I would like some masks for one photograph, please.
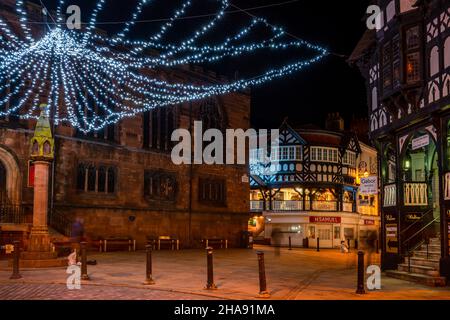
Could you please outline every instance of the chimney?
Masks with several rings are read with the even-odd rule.
[[[344,131],[344,120],[337,111],[336,113],[329,113],[327,116],[326,122],[325,125],[326,129],[332,131]]]

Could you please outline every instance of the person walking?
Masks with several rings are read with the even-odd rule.
[[[85,234],[83,221],[81,218],[77,217],[75,221],[72,225],[71,236],[72,249],[76,252],[77,256],[78,257],[79,257],[81,244],[80,246],[80,244],[84,239],[84,232]]]

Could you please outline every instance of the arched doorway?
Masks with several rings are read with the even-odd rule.
[[[405,208],[404,222],[407,224],[413,224],[418,220],[422,220],[420,224],[416,223],[416,227],[422,226],[422,230],[425,237],[434,237],[439,233],[440,213],[440,199],[439,180],[438,155],[435,140],[428,130],[418,130],[406,140],[402,154],[401,161],[401,171],[400,175],[403,185],[403,204]],[[413,232],[416,228],[411,228],[409,233]],[[422,237],[419,233],[415,238]]]
[[[16,205],[20,205],[21,201],[22,176],[16,159],[10,151],[0,146],[0,203],[6,204]]]
[[[6,176],[7,172],[5,167],[1,161],[0,162],[0,204],[7,203],[8,201],[7,193],[6,188]]]

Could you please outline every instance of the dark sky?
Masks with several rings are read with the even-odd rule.
[[[344,59],[334,56],[329,56],[314,66],[291,77],[282,79],[253,90],[252,113],[252,121],[256,126],[267,127],[273,127],[287,116],[292,123],[313,123],[322,126],[327,113],[337,111],[344,115],[346,119],[350,119],[354,115],[358,117],[367,117],[367,107],[364,81],[356,68],[350,68]],[[365,29],[365,24],[362,20],[368,5],[366,1],[357,0],[343,1],[313,1],[303,0],[296,3],[272,9],[268,12],[263,10],[259,13],[275,23],[284,25],[289,32],[297,36],[326,47],[331,51],[349,56]]]
[[[312,123],[322,126],[327,113],[339,111],[348,121],[353,117],[367,117],[367,109],[364,82],[357,69],[349,66],[344,58],[331,55],[318,63],[295,74],[252,89],[252,126],[259,128],[276,128],[286,116],[292,124]],[[370,0],[331,1],[299,0],[300,1],[279,6],[249,11],[254,15],[266,18],[270,23],[284,27],[286,31],[298,37],[327,48],[330,51],[349,56],[365,29],[365,24],[362,19]],[[107,5],[103,13],[98,17],[98,21],[108,21],[127,20],[138,0],[107,0]],[[210,66],[221,71],[235,74],[230,64],[244,73],[244,66],[254,71],[263,66],[276,65],[276,61],[269,57],[256,56],[244,61],[242,66],[228,62],[218,66]],[[153,6],[143,12],[142,19],[155,19],[168,17],[173,10],[170,5],[180,6],[181,0],[152,0]],[[248,8],[283,2],[287,0],[229,0],[240,8]],[[79,4],[82,10],[82,20],[87,22],[92,6],[98,1],[88,0],[72,0],[69,4]],[[192,0],[199,4],[197,14],[210,13],[218,0]],[[132,35],[141,37],[160,25],[160,23],[140,23]],[[218,29],[228,31],[235,25],[239,25],[240,19],[250,19],[244,14],[230,14],[225,26]],[[51,9],[55,7],[56,0],[41,0]],[[122,25],[105,25],[100,26],[110,32]],[[202,23],[202,20],[194,19],[185,22],[189,24]],[[293,55],[285,59],[292,59]],[[183,31],[184,26],[179,31]]]

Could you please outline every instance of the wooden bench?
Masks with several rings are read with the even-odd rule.
[[[101,240],[103,244],[103,251],[107,253],[108,247],[108,246],[118,248],[116,247],[124,248],[122,247],[128,248],[128,251],[136,251],[136,240],[133,239],[128,237],[112,237],[104,239]]]
[[[52,242],[53,250],[55,252],[61,253],[61,255],[71,254],[73,246],[73,242],[71,241],[59,241],[57,240]],[[90,251],[95,251],[102,252],[103,250],[103,240],[94,240],[90,241],[87,241],[87,249]]]
[[[171,236],[160,236],[156,238],[151,238],[147,237],[147,243],[151,245],[153,250],[161,250],[161,247],[167,247],[171,249],[172,250],[179,250],[180,248],[180,242],[178,239],[170,237]]]
[[[228,249],[228,241],[227,239],[217,238],[210,238],[208,239],[204,239],[201,241],[205,248],[210,247],[224,249],[222,248]]]

